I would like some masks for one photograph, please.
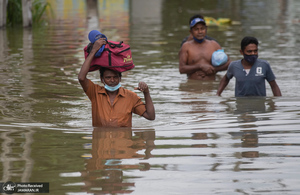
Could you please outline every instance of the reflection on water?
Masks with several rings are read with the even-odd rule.
[[[151,152],[155,147],[154,142],[155,138],[155,134],[154,130],[135,131],[133,136],[133,130],[130,128],[95,128],[91,136],[83,137],[87,140],[92,140],[92,143],[86,143],[84,147],[87,149],[91,149],[91,154],[84,154],[83,156],[86,160],[85,169],[78,174],[62,173],[61,177],[67,177],[79,175],[83,178],[83,183],[80,185],[82,190],[91,193],[108,193],[113,194],[117,193],[121,194],[126,193],[132,193],[135,185],[134,178],[126,175],[126,171],[134,170],[147,171],[150,169],[150,164],[146,162],[137,164],[131,164],[122,162],[126,159],[149,159],[151,156]],[[68,186],[73,185],[77,185],[79,184],[73,183],[74,184],[69,183]],[[144,149],[144,154],[138,153]]]
[[[31,176],[32,168],[33,170],[33,165],[31,155],[31,145],[33,141],[33,137],[34,131],[31,130],[23,132],[19,132],[15,130],[8,131],[0,133],[1,141],[1,146],[2,150],[1,157],[2,167],[1,171],[2,173],[2,177],[1,181],[11,181],[17,178],[21,182],[28,182]],[[19,150],[15,151],[18,147],[14,147],[15,143],[22,143],[23,146],[21,151],[17,152]],[[20,168],[18,164],[22,165]]]
[[[218,89],[219,83],[218,81],[206,81],[200,82],[196,80],[187,80],[185,81],[180,83],[179,90],[183,92],[192,92],[214,96],[215,94],[214,92]]]
[[[300,124],[299,120],[300,104],[298,91],[299,85],[299,49],[297,40],[300,30],[300,3],[296,1],[224,1],[213,0],[200,2],[192,0],[183,2],[179,0],[167,1],[157,0],[153,1],[139,0],[93,1],[88,4],[84,1],[50,1],[56,16],[47,26],[28,29],[0,29],[0,138],[1,150],[0,167],[1,181],[26,182],[50,182],[50,194],[82,194],[93,193],[120,194],[124,193],[139,194],[218,194],[298,194],[299,172],[298,168]],[[137,116],[133,116],[133,129],[92,129],[91,124],[91,110],[89,101],[82,90],[77,80],[77,75],[84,59],[83,48],[88,44],[87,33],[96,26],[112,40],[123,40],[131,45],[135,68],[123,74],[122,85],[131,91],[140,81],[144,81],[149,85],[156,110],[156,121],[148,121]],[[221,78],[226,72],[218,72],[216,81],[206,82],[187,80],[186,75],[180,75],[178,69],[178,52],[181,41],[188,33],[188,20],[190,16],[199,13],[216,18],[222,17],[229,18],[234,22],[230,25],[208,27],[208,34],[217,39],[233,61],[240,59],[239,44],[242,37],[246,35],[255,35],[260,41],[260,57],[269,61],[277,78],[277,82],[283,94],[280,98],[271,97],[271,90],[267,84],[267,98],[234,98],[234,82],[230,83],[220,98],[215,95]],[[99,72],[93,72],[88,75],[94,82],[99,82]]]

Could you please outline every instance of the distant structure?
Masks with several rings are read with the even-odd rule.
[[[7,0],[3,0],[1,1],[0,2],[0,28],[4,27],[6,24],[6,14]]]
[[[31,9],[32,5],[32,1],[30,0],[22,0],[22,11],[23,23],[23,27],[31,27],[32,25],[32,11]],[[1,0],[0,3],[0,28],[1,28],[5,27],[6,23],[6,13],[8,0]]]
[[[22,9],[23,23],[23,27],[31,27],[32,25],[32,0],[22,0]]]

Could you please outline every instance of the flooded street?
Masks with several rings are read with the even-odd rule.
[[[13,28],[0,29],[0,124],[1,164],[0,168],[1,182],[50,182],[50,194],[64,194],[68,195],[87,194],[252,194],[299,194],[300,171],[299,167],[300,153],[300,47],[300,1],[292,0],[281,1],[237,0],[188,0],[116,0],[112,1],[98,0],[97,8],[80,0],[49,1],[56,16],[45,26],[35,27],[31,29]],[[156,121],[149,121],[136,115],[133,116],[133,128],[92,128],[92,122],[90,101],[83,91],[77,79],[77,75],[84,61],[83,48],[89,43],[87,33],[96,28],[107,36],[109,40],[122,41],[130,44],[135,68],[122,74],[122,86],[132,91],[141,80],[148,84],[156,112]],[[259,43],[259,58],[269,61],[282,93],[282,97],[273,97],[270,87],[266,82],[267,97],[253,98],[234,98],[234,80],[231,81],[220,97],[216,96],[219,81],[226,72],[218,72],[216,81],[201,81],[189,80],[178,72],[178,54],[182,40],[189,34],[188,18],[196,14],[214,18],[230,18],[232,24],[209,24],[208,35],[215,38],[233,61],[243,58],[239,52],[241,39],[246,35],[258,37]],[[88,78],[100,84],[99,71],[89,73]],[[144,97],[141,92],[135,91],[139,96]]]

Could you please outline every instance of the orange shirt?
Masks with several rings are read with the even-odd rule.
[[[145,104],[144,104],[139,96],[135,93],[122,87],[120,87],[117,95],[114,100],[113,105],[111,105],[109,97],[104,87],[96,84],[89,80],[89,87],[85,93],[89,98],[91,102],[92,106],[92,123],[94,127],[132,127],[132,112],[139,115],[143,115],[146,110]]]

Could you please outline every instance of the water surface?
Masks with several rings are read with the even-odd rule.
[[[299,141],[300,129],[299,62],[300,2],[291,0],[285,1],[226,1],[188,1],[174,0],[170,1],[156,0],[106,1],[98,0],[98,7],[89,6],[82,1],[51,1],[56,17],[49,22],[47,26],[30,29],[0,29],[0,91],[0,120],[1,160],[0,173],[2,177],[1,181],[26,182],[50,182],[50,194],[190,194],[299,194]],[[106,128],[94,129],[91,125],[91,105],[77,81],[77,75],[84,60],[83,47],[88,44],[87,33],[96,27],[110,39],[118,41],[122,40],[131,45],[135,66],[133,70],[123,73],[122,85],[131,90],[142,80],[149,85],[156,110],[156,121],[149,121],[134,115],[132,128]],[[207,33],[218,41],[233,61],[241,58],[239,53],[240,41],[246,35],[256,36],[260,40],[259,57],[270,62],[283,96],[275,98],[267,84],[267,98],[234,98],[234,79],[230,82],[220,98],[215,95],[221,78],[226,72],[218,73],[216,81],[205,82],[189,80],[178,72],[178,53],[182,39],[189,34],[188,20],[192,15],[198,13],[215,18],[230,18],[233,22],[229,25],[210,25]],[[89,78],[100,84],[98,72],[89,73]],[[93,16],[96,7],[99,15]]]

